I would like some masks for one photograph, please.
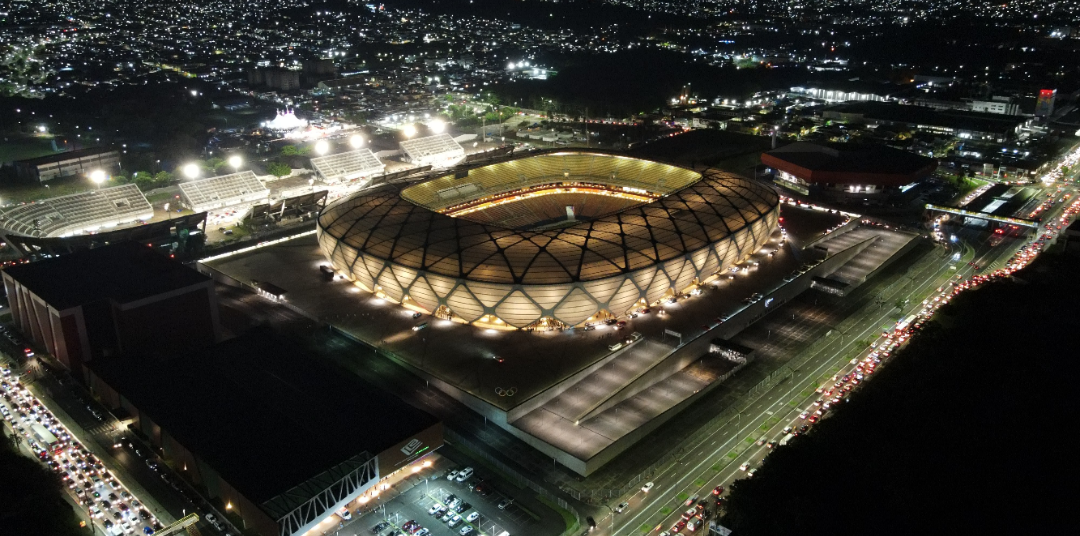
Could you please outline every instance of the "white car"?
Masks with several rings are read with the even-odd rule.
[[[747,471],[750,465],[749,462],[745,462],[739,466],[739,470],[744,472]]]
[[[472,511],[465,517],[466,521],[471,523],[475,522],[479,519],[480,515],[478,511]]]
[[[647,493],[655,486],[654,482],[647,482],[643,487],[642,485],[641,491]]]
[[[617,513],[621,513],[625,511],[629,506],[629,502],[623,502],[614,508],[614,512]]]
[[[469,525],[465,525],[459,532],[460,535],[464,536],[468,536],[468,535],[473,533],[474,532],[474,528]]]

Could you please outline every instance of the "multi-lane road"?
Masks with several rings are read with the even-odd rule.
[[[702,427],[711,431],[698,437],[694,444],[685,447],[680,462],[652,478],[653,487],[613,501],[613,505],[625,501],[630,504],[624,513],[616,514],[611,511],[597,519],[597,534],[625,535],[669,531],[679,522],[688,498],[698,496],[707,497],[716,486],[730,487],[731,482],[748,475],[742,468],[753,469],[772,450],[762,443],[779,441],[788,427],[795,430],[810,425],[808,419],[820,408],[813,403],[827,398],[823,392],[827,390],[856,368],[856,362],[867,368],[866,360],[888,360],[880,354],[883,345],[895,345],[896,337],[887,340],[882,337],[883,327],[895,324],[897,313],[892,304],[905,300],[904,315],[922,312],[953,292],[951,283],[969,280],[973,276],[1002,268],[1022,249],[1048,230],[1042,229],[1027,239],[1007,238],[991,241],[992,234],[977,229],[957,227],[945,234],[951,238],[910,267],[906,272],[878,284],[878,296],[834,327],[830,335],[797,358],[789,379],[764,392],[741,409],[736,419]],[[1057,200],[1070,193],[1075,199],[1075,188],[1046,188],[1039,198]],[[1056,220],[1068,203],[1057,202],[1043,214],[1043,222]],[[797,325],[791,328],[797,334],[806,329]],[[1018,213],[1032,209],[1026,205],[1017,209]],[[866,348],[866,340],[874,340],[874,347]],[[952,244],[951,235],[958,237]]]

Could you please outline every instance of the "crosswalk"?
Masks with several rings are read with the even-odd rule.
[[[116,424],[111,422],[103,422],[90,427],[85,427],[85,429],[89,434],[93,435],[106,434],[116,429]]]

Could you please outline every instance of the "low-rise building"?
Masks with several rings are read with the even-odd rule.
[[[120,162],[120,152],[108,147],[91,148],[28,159],[14,162],[17,177],[21,180],[28,182],[44,183],[53,179],[75,175],[86,174],[98,169],[110,173],[118,170]]]

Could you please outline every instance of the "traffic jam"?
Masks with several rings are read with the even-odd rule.
[[[49,410],[13,375],[11,369],[0,365],[0,395],[4,399],[0,405],[0,414],[24,444],[32,450],[39,460],[58,475],[77,503],[82,505],[89,516],[108,534],[119,536],[125,534],[152,534],[164,528],[139,500],[133,497],[101,461],[76,441]]]
[[[1069,225],[1080,211],[1080,198],[1065,209],[1062,215],[1042,226],[1042,233],[1032,239],[1022,247],[1006,262],[1004,267],[985,274],[974,273],[967,277],[957,274],[953,280],[936,289],[935,293],[922,302],[922,308],[915,313],[899,320],[893,329],[884,330],[878,338],[871,342],[868,349],[816,389],[817,399],[807,407],[792,410],[802,412],[775,438],[759,437],[754,444],[763,448],[765,457],[773,449],[785,445],[793,438],[806,433],[840,403],[847,402],[851,393],[918,330],[944,305],[964,291],[976,288],[988,282],[1004,278],[1025,267],[1064,229]],[[676,511],[687,508],[669,529],[661,531],[658,536],[670,536],[681,533],[692,533],[700,531],[711,517],[722,515],[725,502],[724,486],[717,486],[710,497],[691,496],[676,507]],[[758,468],[752,461],[745,461],[737,469],[748,478],[752,477]],[[613,513],[620,513],[629,506],[624,502],[614,509]],[[945,235],[936,227],[934,236],[943,241]],[[650,481],[640,489],[646,493],[654,486]],[[1068,200],[1070,196],[1066,195],[1058,200]]]

